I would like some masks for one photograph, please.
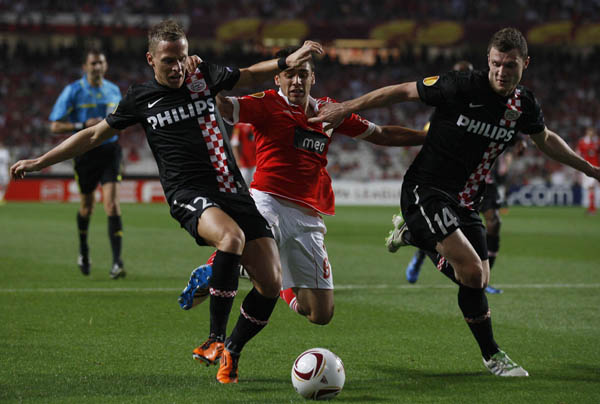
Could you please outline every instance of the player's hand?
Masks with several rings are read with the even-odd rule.
[[[323,54],[324,52],[321,44],[313,41],[307,40],[300,48],[293,53],[287,56],[286,63],[289,68],[297,68],[310,59],[313,53],[318,54]]]
[[[26,172],[39,171],[38,159],[33,159],[31,160],[22,160],[18,161],[10,167],[10,172],[11,178],[16,180],[24,178]]]
[[[85,121],[84,129],[95,125],[103,120],[103,118],[95,117],[94,118],[90,118]]]
[[[191,55],[186,58],[185,64],[185,68],[186,74],[191,74],[195,72],[197,68],[203,61],[199,56],[195,55]]]
[[[316,116],[308,119],[309,123],[324,123],[324,130],[327,131],[335,128],[339,126],[342,122],[349,114],[345,107],[343,103],[328,103],[321,106]]]

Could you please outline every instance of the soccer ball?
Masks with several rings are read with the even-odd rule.
[[[299,355],[294,362],[291,373],[292,384],[297,392],[305,398],[316,400],[327,400],[332,398],[339,394],[344,386],[345,378],[345,370],[342,360],[332,352],[323,348],[314,348],[306,351]]]

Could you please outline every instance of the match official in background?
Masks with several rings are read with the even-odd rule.
[[[122,224],[120,207],[118,197],[118,183],[121,179],[122,151],[118,143],[118,133],[98,146],[74,158],[74,170],[81,197],[80,205],[77,216],[77,224],[79,235],[79,248],[78,265],[83,275],[90,275],[91,263],[88,242],[88,228],[94,205],[94,192],[99,183],[102,185],[102,196],[104,208],[108,218],[108,231],[113,257],[110,277],[114,279],[125,276],[124,265],[121,257],[122,241]],[[83,63],[84,76],[66,86],[58,98],[49,117],[51,131],[56,134],[72,132],[73,133],[101,122],[105,117],[115,109],[121,99],[121,94],[118,86],[104,78],[108,66],[105,54],[97,48],[89,48],[85,53]]]

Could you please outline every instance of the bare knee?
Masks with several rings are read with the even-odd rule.
[[[273,298],[278,297],[281,290],[282,284],[281,276],[280,272],[273,272],[268,278],[263,280],[259,282],[253,277],[254,285],[256,288],[263,296]]]
[[[328,305],[325,301],[312,300],[309,302],[302,301],[302,297],[299,296],[298,305],[299,303],[299,310],[300,314],[302,314],[312,323],[320,325],[325,325],[329,323],[333,317],[334,311],[334,304]]]
[[[224,232],[221,237],[216,243],[216,248],[221,251],[232,253],[236,254],[241,255],[243,251],[245,243],[245,235],[240,228],[229,230]]]
[[[90,217],[93,213],[93,205],[81,205],[79,209],[79,212],[80,216],[85,217]]]
[[[329,310],[319,310],[312,312],[306,316],[308,320],[312,323],[319,325],[326,325],[330,322],[333,317],[333,313],[334,311],[332,306]]]
[[[104,208],[107,215],[108,216],[115,216],[120,215],[120,208],[119,204],[115,201],[108,201],[104,203]]]
[[[476,289],[484,289],[487,285],[487,280],[484,274],[484,269],[481,261],[465,264],[460,269],[460,273],[456,275],[458,275],[458,281],[465,286]]]

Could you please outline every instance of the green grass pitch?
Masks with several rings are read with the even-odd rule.
[[[346,364],[346,386],[334,403],[525,403],[576,404],[600,402],[600,217],[586,217],[582,208],[512,208],[504,215],[500,254],[490,282],[506,292],[489,296],[497,342],[511,357],[530,372],[531,377],[515,379],[494,377],[483,367],[479,351],[457,307],[456,287],[427,262],[417,284],[409,286],[404,277],[405,266],[414,251],[410,247],[390,255],[383,246],[394,207],[341,207],[335,217],[327,218],[327,245],[336,281],[336,314],[328,326],[311,325],[280,301],[268,327],[248,344],[240,362],[240,384],[224,386],[215,382],[216,367],[208,368],[192,360],[191,351],[205,339],[208,331],[208,308],[206,304],[188,312],[181,310],[176,300],[192,269],[209,257],[210,248],[199,248],[169,215],[167,205],[123,205],[125,279],[109,279],[110,255],[105,214],[99,204],[90,226],[92,274],[84,278],[77,268],[76,204],[28,204],[10,203],[0,206],[0,402],[75,403],[299,403],[304,401],[292,388],[289,371],[296,356],[310,347],[326,347],[339,355]],[[250,284],[242,279],[229,326],[236,321],[240,303]]]

